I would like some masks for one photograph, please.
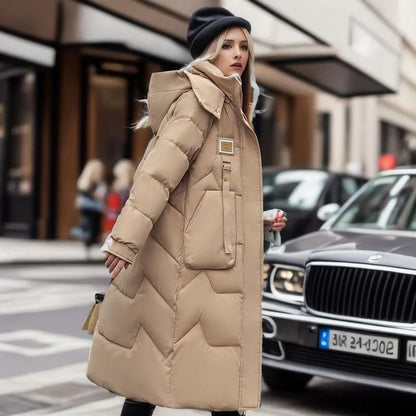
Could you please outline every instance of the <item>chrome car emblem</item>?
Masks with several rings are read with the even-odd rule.
[[[371,263],[378,263],[382,261],[383,257],[381,254],[373,254],[375,255],[371,255],[368,259],[368,262]]]

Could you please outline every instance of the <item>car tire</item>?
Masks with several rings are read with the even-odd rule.
[[[305,387],[308,382],[312,379],[312,375],[288,371],[280,369],[269,367],[265,367],[263,366],[262,370],[263,378],[265,383],[270,389],[275,391],[280,390],[292,390],[301,389]]]

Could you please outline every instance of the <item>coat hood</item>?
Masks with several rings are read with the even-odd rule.
[[[191,69],[187,70],[166,71],[152,74],[149,86],[148,101],[150,124],[153,132],[156,133],[164,117],[172,104],[184,93],[192,89],[199,102],[202,107],[213,115],[218,119],[220,118],[224,102],[226,95],[231,100],[237,102],[241,107],[242,97],[242,87],[240,79],[234,76],[224,76],[220,70],[214,65],[206,61],[198,61],[193,64]]]

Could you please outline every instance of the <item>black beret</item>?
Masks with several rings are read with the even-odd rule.
[[[216,36],[229,27],[242,27],[251,32],[251,25],[246,19],[236,16],[226,9],[221,7],[203,7],[196,10],[191,17],[188,28],[187,39],[192,57],[195,58],[201,54]]]

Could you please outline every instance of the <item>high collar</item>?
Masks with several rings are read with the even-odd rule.
[[[206,61],[200,61],[194,63],[190,70],[181,70],[161,72],[152,74],[149,87],[148,101],[149,117],[148,123],[154,132],[158,130],[161,123],[171,104],[182,94],[190,89],[192,89],[200,104],[204,108],[218,119],[220,119],[224,102],[226,98],[235,103],[241,108],[242,98],[242,87],[240,79],[234,76],[224,76],[220,70],[214,65]]]
[[[194,73],[199,73],[200,75],[204,75],[208,78],[226,95],[231,99],[235,99],[240,100],[241,94],[241,90],[242,86],[240,77],[235,75],[225,76],[219,68],[213,64],[207,61],[198,61],[193,64],[192,68]]]
[[[191,71],[185,71],[190,81],[193,89],[198,99],[202,105],[206,107],[206,103],[217,111],[211,111],[218,119],[220,116],[224,100],[226,96],[232,101],[241,107],[242,101],[242,86],[240,78],[233,75],[225,77],[219,68],[207,61],[197,61],[192,66]]]

